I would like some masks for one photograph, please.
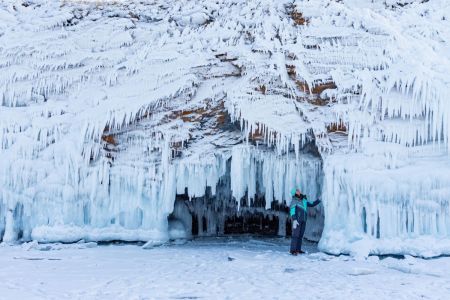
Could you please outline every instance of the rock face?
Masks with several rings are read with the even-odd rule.
[[[425,1],[358,1],[354,0],[282,1],[264,0],[220,1],[108,1],[6,0],[0,6],[0,236],[3,241],[149,240],[165,241],[184,227],[188,234],[236,233],[232,220],[260,214],[272,231],[284,234],[289,227],[286,212],[292,186],[300,186],[310,198],[322,197],[324,206],[312,211],[307,236],[320,240],[320,249],[334,253],[352,253],[361,249],[368,253],[406,253],[425,256],[450,254],[450,162],[449,158],[450,100],[450,5],[447,0]]]

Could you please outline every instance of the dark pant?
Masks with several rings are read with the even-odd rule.
[[[301,251],[302,240],[304,235],[306,224],[307,223],[303,221],[299,223],[296,228],[292,227],[292,234],[290,250],[292,252],[296,251],[297,252]]]

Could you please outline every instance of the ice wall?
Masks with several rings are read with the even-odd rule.
[[[337,88],[334,92],[322,91],[321,97],[331,97],[330,109],[344,124],[328,127],[326,138],[331,144],[331,151],[321,151],[324,162],[324,188],[325,226],[320,248],[333,253],[359,253],[366,254],[405,253],[427,256],[445,254],[449,252],[448,213],[449,200],[448,189],[449,109],[450,85],[443,70],[449,68],[448,44],[444,41],[450,34],[447,17],[448,3],[440,2],[445,9],[439,9],[433,6],[423,6],[417,1],[399,3],[375,1],[370,4],[364,1],[344,1],[340,3],[324,1],[296,1],[296,6],[303,14],[303,22],[309,21],[302,34],[308,47],[304,52],[303,65],[307,64],[310,76],[321,76],[328,71]],[[433,34],[428,23],[438,21]],[[329,145],[316,136],[319,145]],[[317,9],[322,4],[327,13]],[[421,15],[418,20],[412,16]]]
[[[426,149],[425,153],[411,153],[409,159],[400,159],[395,167],[386,169],[386,159],[377,155],[370,156],[362,154],[333,156],[326,160],[324,165],[325,181],[323,196],[325,203],[325,228],[320,244],[321,248],[332,253],[387,254],[409,254],[425,256],[436,256],[449,251],[450,239],[450,202],[450,164],[446,154],[429,155],[430,149]]]
[[[183,192],[186,187],[190,196],[203,196],[207,186],[215,187],[219,179],[225,172],[224,164],[228,158],[219,156],[211,160],[205,158],[203,162],[177,162],[167,166],[155,165],[149,168],[121,165],[110,167],[106,164],[99,168],[92,168],[91,173],[86,175],[75,188],[68,184],[64,185],[55,182],[51,188],[47,187],[28,198],[21,194],[3,191],[1,198],[1,214],[5,221],[0,223],[0,232],[3,232],[3,241],[26,240],[37,240],[43,242],[52,242],[56,241],[73,242],[83,239],[87,240],[102,241],[120,240],[129,241],[168,240],[167,216],[172,212],[177,189]]]
[[[43,242],[90,240],[99,241],[121,240],[132,241],[165,240],[169,238],[167,218],[172,211],[176,194],[186,194],[190,199],[204,196],[208,186],[211,194],[215,195],[219,180],[225,176],[229,176],[231,181],[231,199],[217,199],[217,202],[234,199],[239,204],[244,196],[251,202],[258,195],[265,198],[267,210],[273,201],[290,203],[290,189],[294,186],[300,187],[311,199],[317,199],[321,189],[322,169],[320,159],[303,153],[298,160],[294,155],[281,157],[271,151],[262,151],[251,145],[233,146],[231,151],[211,157],[201,157],[197,160],[191,157],[170,162],[161,161],[153,165],[133,166],[120,161],[124,158],[118,157],[112,167],[106,161],[96,167],[89,168],[89,173],[82,177],[79,184],[74,187],[68,184],[63,185],[55,182],[52,189],[43,186],[44,193],[36,193],[28,199],[16,194],[3,192],[1,211],[6,223],[0,223],[4,241],[9,242],[19,239],[25,241],[32,239]],[[311,221],[309,232],[317,232],[322,230],[321,219],[316,222]],[[231,158],[231,170],[227,171],[226,164]]]
[[[355,251],[358,245],[369,253],[402,252],[425,255],[424,238],[439,244],[433,254],[450,253],[445,245],[449,236],[446,171],[450,135],[449,74],[450,7],[447,0],[425,1],[284,0],[212,1],[112,1],[107,6],[78,1],[9,0],[0,2],[0,231],[4,241],[36,239],[43,240],[109,239],[138,240],[167,238],[167,216],[172,212],[175,195],[188,189],[188,197],[201,197],[209,185],[213,190],[226,169],[224,162],[231,158],[231,191],[237,200],[261,192],[270,201],[289,201],[288,192],[291,185],[300,184],[313,196],[323,193],[326,224],[321,248],[332,253]],[[309,152],[324,162],[321,172],[312,165],[306,166],[303,155],[306,145],[313,145]],[[324,173],[325,187],[320,191],[319,174]],[[429,182],[410,176],[410,172],[422,174]]]

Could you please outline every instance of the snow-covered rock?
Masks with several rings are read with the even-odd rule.
[[[266,208],[271,208],[272,201],[289,204],[289,189],[300,185],[310,197],[322,196],[325,224],[320,248],[331,253],[407,253],[426,256],[450,253],[450,166],[449,161],[450,99],[450,5],[447,0],[423,1],[286,0],[210,1],[76,1],[8,0],[0,3],[0,231],[3,241],[149,240],[162,241],[169,239],[168,216],[173,212],[176,195],[185,194],[191,199],[205,196],[209,186],[213,195],[222,177],[230,177],[231,194],[239,203],[242,198],[252,201],[263,194]],[[423,245],[424,239],[437,246]]]

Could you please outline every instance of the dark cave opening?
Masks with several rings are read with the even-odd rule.
[[[186,232],[190,238],[214,236],[241,235],[270,236],[279,236],[283,237],[291,235],[292,222],[289,213],[289,208],[285,201],[281,202],[276,201],[272,201],[269,209],[266,209],[266,199],[264,193],[259,193],[249,200],[247,194],[238,201],[232,196],[230,174],[229,172],[221,178],[216,187],[214,196],[208,186],[204,196],[200,197],[189,198],[187,188],[184,194],[178,194],[175,201],[173,213],[169,216],[169,220],[178,220],[183,224]],[[320,239],[322,233],[324,221],[323,207],[321,206],[309,210],[309,216],[305,236],[308,240],[317,241]]]
[[[278,224],[279,221],[277,216],[273,216],[265,215],[261,213],[245,215],[236,216],[238,215],[227,217],[224,226],[224,234],[245,234],[266,235],[277,236],[279,227]]]

